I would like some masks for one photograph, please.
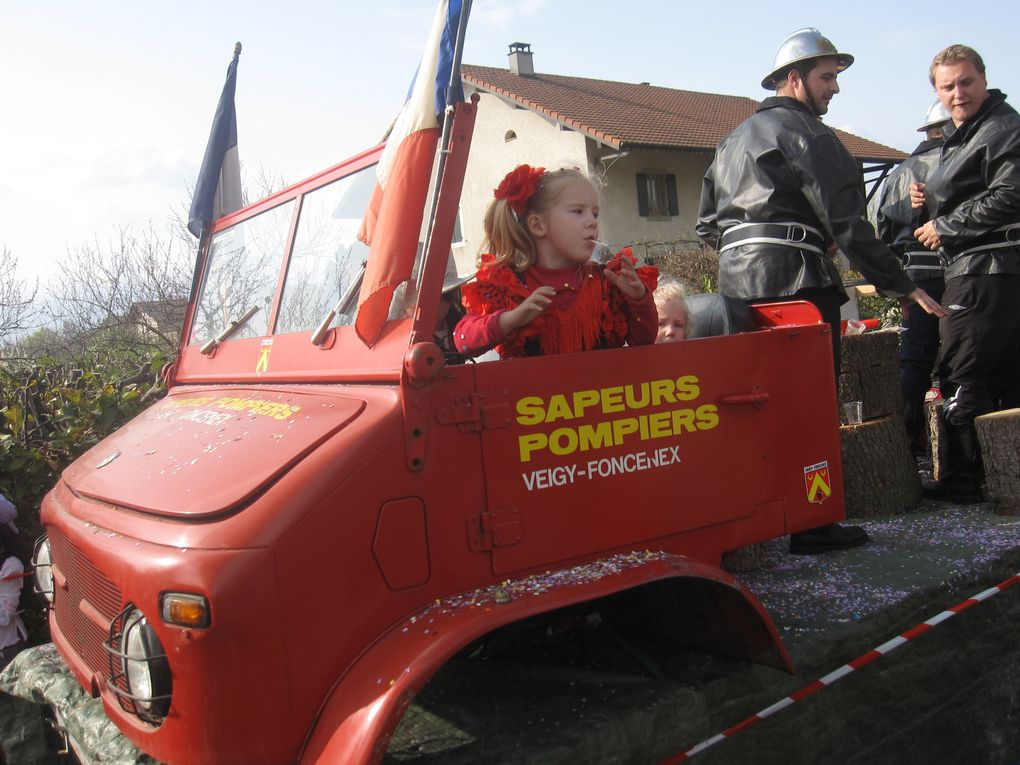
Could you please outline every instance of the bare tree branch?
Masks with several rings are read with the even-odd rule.
[[[52,299],[48,309],[50,321],[70,343],[86,345],[101,335],[118,335],[134,349],[159,350],[171,355],[176,349],[191,283],[193,254],[177,239],[159,236],[151,225],[137,236],[129,227],[120,228],[104,247],[97,240],[70,250],[59,265],[63,278],[51,288]]]
[[[30,286],[17,278],[17,261],[6,248],[0,249],[0,359],[27,362],[45,355],[86,361],[113,352],[122,360],[130,363],[152,357],[154,351],[168,358],[176,354],[194,271],[197,243],[186,227],[192,189],[188,189],[180,204],[168,211],[165,232],[157,232],[152,223],[137,233],[129,227],[118,227],[105,243],[97,238],[68,250],[58,264],[59,278],[49,285],[47,305],[34,309],[39,283]],[[259,198],[270,195],[286,185],[283,179],[260,166],[254,182],[254,194]],[[246,185],[241,196],[246,205],[252,196]]]
[[[0,344],[14,339],[30,327],[35,314],[33,305],[38,291],[38,279],[30,284],[18,276],[18,259],[5,245],[0,251]]]

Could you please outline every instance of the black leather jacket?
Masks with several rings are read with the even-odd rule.
[[[835,241],[856,268],[878,288],[891,295],[904,296],[915,288],[896,257],[877,237],[866,217],[866,204],[859,167],[832,130],[796,99],[785,97],[765,98],[758,110],[721,143],[703,181],[697,233],[711,246],[718,249],[721,235],[735,225],[746,223],[795,222],[807,224],[823,232],[828,241]],[[831,287],[842,291],[841,278],[833,261],[809,251],[782,245],[754,243],[727,250],[720,257],[720,293],[743,300],[790,295],[803,288]]]
[[[933,170],[926,183],[925,196],[929,214],[950,262],[944,275],[947,280],[965,274],[1020,273],[1020,246],[998,248],[960,257],[960,253],[981,242],[982,237],[1004,225],[1020,223],[1020,115],[1004,101],[1006,96],[996,89],[988,89],[989,96],[973,118],[960,126],[945,142],[938,167]]]
[[[909,252],[928,251],[914,236],[914,231],[927,220],[927,210],[911,208],[910,187],[913,182],[924,182],[938,163],[944,139],[940,138],[923,140],[913,151],[910,157],[898,166],[886,179],[879,196],[876,218],[876,227],[880,238],[898,255],[902,257]],[[906,274],[914,280],[942,277],[941,271],[935,273],[912,270],[910,264],[905,264]]]

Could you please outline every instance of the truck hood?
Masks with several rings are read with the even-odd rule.
[[[105,502],[155,514],[191,518],[227,513],[249,500],[333,434],[354,420],[367,406],[361,399],[327,393],[257,388],[204,389],[168,395],[86,453],[63,472],[63,479],[75,493]]]

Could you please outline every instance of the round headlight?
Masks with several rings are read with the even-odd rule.
[[[168,709],[171,690],[170,672],[164,650],[154,631],[141,611],[134,610],[125,618],[120,647],[122,658],[122,668],[135,709],[145,719],[162,718]]]
[[[36,589],[44,596],[48,603],[52,604],[54,599],[54,578],[52,572],[52,559],[50,542],[47,535],[43,535],[36,541],[32,561],[35,575]]]

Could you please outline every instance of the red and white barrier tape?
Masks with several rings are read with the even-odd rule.
[[[955,615],[1019,582],[1020,578],[1019,572],[1000,583],[969,598],[906,631],[798,690],[768,707],[752,715],[735,725],[683,752],[661,761],[660,765],[672,765],[683,762],[695,755],[786,708],[798,701],[817,692],[926,632]]]

